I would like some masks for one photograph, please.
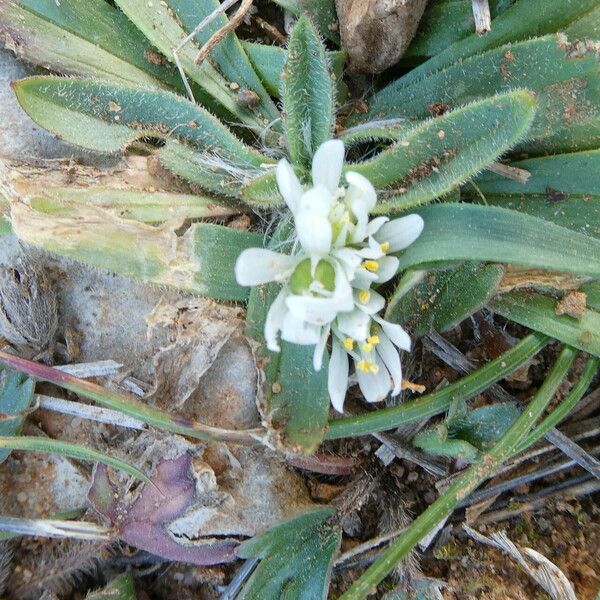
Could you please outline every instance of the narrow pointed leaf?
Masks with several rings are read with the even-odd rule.
[[[556,299],[534,292],[523,292],[519,291],[502,295],[496,298],[490,305],[491,310],[520,324],[555,338],[596,356],[600,356],[600,313],[593,310],[585,310],[580,318],[576,318],[566,315],[556,315]]]
[[[334,118],[334,94],[331,70],[323,44],[313,24],[305,17],[301,17],[290,35],[287,61],[285,67],[282,99],[285,107],[284,124],[290,154],[293,164],[309,166],[314,153],[320,145],[331,137]]]
[[[475,312],[482,308],[495,291],[503,275],[503,268],[498,265],[485,265],[468,262],[442,271],[431,271],[424,277],[423,281],[397,300],[394,295],[389,299],[385,315],[386,320],[399,323],[406,327],[415,338],[432,331],[442,332],[456,325]]]
[[[337,22],[337,14],[334,0],[274,0],[274,2],[290,12],[297,17],[304,15],[310,17],[317,27],[321,35],[328,38],[334,42],[339,43],[339,36]]]
[[[327,593],[333,557],[339,547],[341,539],[341,532],[338,525],[328,523],[328,519],[335,515],[334,508],[321,508],[298,516],[272,528],[263,534],[244,542],[238,550],[238,555],[243,558],[257,557],[262,560],[238,596],[239,600],[279,600],[284,597],[289,600],[301,600],[306,599],[323,600],[327,597]]]
[[[382,213],[408,209],[446,194],[487,165],[512,146],[525,135],[532,121],[535,110],[535,100],[528,92],[517,91],[469,104],[442,116],[424,122],[405,133],[400,141],[368,161],[346,166],[347,170],[357,171],[366,177],[378,188],[394,187],[379,199],[375,212]]]
[[[424,207],[417,211],[425,221],[424,231],[418,239],[400,255],[400,269],[413,268],[423,264],[454,260],[477,260],[509,263],[600,278],[600,241],[578,233],[542,219],[499,207],[449,203]]]
[[[133,576],[129,573],[123,573],[110,581],[105,587],[100,590],[86,594],[86,600],[136,600],[137,596],[136,596]]]

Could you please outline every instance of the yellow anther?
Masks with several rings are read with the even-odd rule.
[[[370,371],[369,367],[370,363],[368,361],[364,360],[360,360],[357,364],[356,362],[356,368],[360,371],[364,373],[366,373]]]
[[[344,340],[343,344],[346,350],[353,350],[354,345],[354,341],[353,339],[348,337]]]
[[[369,363],[369,371],[374,374],[377,374],[379,371],[379,367],[378,365],[373,363]]]
[[[363,261],[362,266],[367,270],[374,273],[378,271],[379,267],[379,263],[375,260],[367,260]]]
[[[374,336],[370,336],[367,340],[368,343],[375,345],[379,344],[380,341],[378,336],[376,335],[372,335]]]
[[[367,289],[363,290],[361,290],[358,295],[359,300],[362,304],[366,304],[369,302],[371,295],[370,291]]]
[[[385,253],[389,250],[390,244],[389,242],[385,242],[380,245],[380,250],[384,253]]]
[[[372,351],[374,347],[375,346],[371,343],[367,342],[362,345],[362,348],[363,352],[368,353]]]

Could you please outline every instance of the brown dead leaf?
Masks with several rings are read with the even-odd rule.
[[[584,292],[571,291],[564,296],[556,305],[555,312],[558,315],[567,315],[578,319],[582,317],[586,309],[587,296]]]
[[[147,334],[149,342],[156,352],[153,361],[155,376],[155,384],[150,396],[160,405],[181,407],[198,386],[200,379],[213,363],[222,347],[234,332],[242,326],[240,309],[220,305],[207,299],[185,299],[173,304],[162,299],[147,318],[148,329]]]

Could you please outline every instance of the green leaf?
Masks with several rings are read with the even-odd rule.
[[[583,40],[588,39],[596,40],[600,38],[600,6],[596,6],[573,22],[564,30],[569,39]]]
[[[12,436],[17,435],[20,431],[24,421],[24,412],[31,407],[33,402],[35,385],[34,381],[20,373],[6,368],[0,368],[0,436]],[[0,464],[9,456],[9,450],[0,450]]]
[[[258,96],[259,102],[258,109],[270,121],[278,121],[280,116],[278,111],[254,69],[236,34],[231,32],[213,49],[208,60],[214,61],[220,71],[228,81],[237,84],[240,88],[254,91]],[[170,9],[176,16],[187,34],[193,31],[200,22],[214,12],[220,5],[219,0],[204,0],[200,3],[196,0],[169,0],[168,4]],[[211,36],[227,24],[229,20],[225,14],[221,14],[198,33],[195,38],[201,47]]]
[[[491,31],[485,35],[480,36],[473,32],[470,36],[453,44],[403,77],[405,84],[421,79],[426,75],[439,70],[468,57],[477,55],[501,45],[551,33],[564,29],[571,23],[585,15],[597,6],[597,0],[519,0],[496,18]]]
[[[347,165],[346,169],[356,171],[368,178],[376,188],[395,187],[379,200],[374,212],[381,213],[408,209],[446,194],[494,160],[524,136],[532,121],[535,110],[535,99],[526,91],[516,91],[473,103],[439,117],[423,122],[404,134],[401,141],[386,149],[373,159],[362,163]]]
[[[587,295],[586,302],[587,307],[595,310],[600,312],[600,281],[593,281],[580,286],[579,290]]]
[[[536,93],[539,105],[527,142],[523,147],[530,153],[541,154],[560,145],[576,150],[598,147],[598,132],[588,131],[587,137],[582,135],[586,125],[596,127],[599,117],[598,95],[600,87],[596,55],[592,48],[574,47],[561,35],[551,35],[498,48],[476,55],[416,80],[406,81],[406,77],[398,79],[373,96],[368,113],[360,116],[361,122],[385,118],[423,119],[437,110],[447,110],[473,100],[519,88],[526,88]],[[546,146],[538,147],[539,143],[547,138]],[[564,139],[562,131],[571,134]]]
[[[437,429],[431,429],[419,433],[413,438],[412,443],[415,447],[419,448],[432,455],[459,458],[468,462],[474,462],[480,454],[478,449],[467,441],[462,439],[456,439],[445,436],[441,436]]]
[[[473,260],[509,263],[596,277],[600,277],[600,241],[559,226],[542,219],[499,207],[448,203],[424,207],[416,211],[424,218],[425,228],[420,237],[400,255],[400,270],[417,267],[422,264],[456,260]]]
[[[86,600],[136,600],[135,586],[133,576],[129,573],[124,573],[112,579],[103,589],[86,595]]]
[[[4,0],[0,5],[0,34],[8,47],[13,47],[18,56],[28,61],[52,70],[115,82],[153,86],[168,86],[183,90],[182,82],[175,69],[166,65],[164,59],[148,42],[124,15],[104,0],[61,0],[60,5],[54,0]]]
[[[514,210],[519,210],[557,222],[551,215],[570,209],[570,203],[575,199],[590,200],[600,198],[600,150],[587,151],[534,158],[510,163],[510,166],[526,170],[531,174],[526,183],[520,183],[488,171],[481,174],[475,181],[481,192],[495,203],[497,197],[522,201],[512,203],[511,207],[520,206]],[[595,207],[595,201],[587,204],[576,203],[583,219],[588,211],[584,206]],[[533,202],[539,198],[547,202]]]
[[[244,123],[262,130],[265,124],[253,110],[245,108],[237,101],[235,93],[231,90],[226,79],[206,60],[199,65],[194,62],[200,48],[192,41],[183,46],[179,54],[179,59],[183,69],[190,79],[203,89],[208,98],[200,99],[210,108],[217,111],[221,116],[234,115]],[[149,40],[157,48],[162,52],[169,61],[174,62],[173,51],[188,35],[176,15],[166,2],[142,0],[116,0],[116,4]],[[260,105],[256,108],[264,110],[264,106]],[[265,117],[270,121],[270,117]]]
[[[340,545],[341,533],[339,526],[327,522],[336,514],[333,508],[322,508],[300,515],[272,528],[263,534],[244,542],[237,551],[241,558],[260,557],[262,560],[239,595],[239,600],[306,600],[326,599],[332,565],[332,560]]]
[[[313,24],[305,17],[301,17],[290,34],[288,54],[283,77],[283,91],[282,96],[285,109],[284,122],[290,156],[294,164],[309,166],[314,153],[320,145],[331,137],[334,121],[334,97],[332,77],[328,60],[323,44]]]
[[[593,310],[585,310],[580,318],[576,318],[566,315],[556,315],[556,307],[557,301],[553,298],[537,293],[526,291],[518,291],[499,296],[490,303],[490,309],[499,314],[526,327],[546,334],[596,356],[600,356],[600,313]]]
[[[288,56],[287,50],[277,46],[243,41],[243,46],[258,75],[268,91],[272,96],[279,97],[281,92],[282,84],[282,76]],[[331,51],[327,54],[335,79],[338,101],[344,98],[348,92],[343,79],[343,74],[345,62],[345,53],[340,51]]]
[[[178,234],[179,223],[169,222],[160,227],[153,227],[140,222],[121,219],[102,209],[80,206],[76,213],[56,216],[34,210],[22,203],[15,203],[12,215],[13,231],[20,239],[51,252],[129,277],[161,285],[166,285],[222,300],[246,300],[249,290],[237,285],[234,274],[235,259],[244,248],[262,246],[262,235],[206,223],[195,223],[182,235]]]
[[[71,443],[57,440],[40,437],[16,436],[12,437],[0,436],[0,448],[11,450],[18,450],[56,454],[82,460],[98,462],[122,471],[131,475],[145,482],[150,482],[149,478],[137,468],[125,462],[81,445]]]
[[[485,265],[469,262],[443,271],[430,271],[422,282],[400,297],[396,297],[396,291],[389,300],[385,315],[386,320],[399,323],[407,327],[413,336],[418,337],[432,330],[442,332],[453,327],[483,307],[496,289],[503,275],[503,268],[498,265]]]
[[[298,17],[305,15],[309,16],[318,28],[320,34],[325,37],[336,43],[340,41],[337,24],[337,14],[335,4],[335,0],[273,0],[274,2]]]
[[[466,414],[448,422],[449,435],[467,441],[480,450],[488,449],[493,443],[499,441],[519,415],[520,411],[516,404],[512,402],[503,402],[477,408],[467,412]]]
[[[136,140],[147,136],[163,138],[171,137],[223,156],[227,159],[258,168],[265,160],[263,156],[242,143],[223,125],[205,109],[167,91],[148,90],[87,80],[46,77],[33,77],[16,82],[13,86],[21,106],[37,124],[60,136],[68,142],[101,152],[118,152]]]

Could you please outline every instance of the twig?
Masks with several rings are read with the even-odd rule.
[[[596,478],[600,480],[600,462],[583,449],[577,444],[557,429],[552,429],[545,436],[547,440],[555,445],[565,454]]]
[[[526,184],[531,175],[531,173],[527,170],[497,162],[493,162],[485,168],[490,171],[518,183]]]
[[[189,43],[199,33],[219,16],[240,0],[225,0],[222,4],[196,26],[193,31],[189,34],[172,50],[175,63],[182,79],[189,98],[192,102],[195,102],[194,96],[179,58],[179,53],[183,47]]]
[[[252,7],[254,0],[242,0],[242,3],[237,11],[228,21],[224,26],[215,32],[201,48],[195,60],[195,64],[200,64],[217,45],[231,32],[235,30],[241,23],[246,15]]]
[[[12,534],[62,538],[74,538],[86,540],[109,540],[113,538],[111,530],[91,522],[79,521],[50,520],[38,519],[24,519],[6,516],[0,516],[0,531],[14,533]]]
[[[54,368],[79,378],[103,377],[113,375],[123,368],[123,365],[112,360],[102,360],[98,361],[85,363],[71,364],[59,366],[55,366]]]
[[[338,556],[334,562],[334,566],[338,566],[349,561],[351,558],[369,551],[401,535],[406,530],[406,526],[405,526],[374,538],[356,546],[342,554]]]
[[[491,18],[489,4],[488,0],[472,0],[472,7],[476,31],[480,36],[491,31]]]
[[[260,559],[258,558],[251,558],[246,560],[242,566],[237,571],[230,583],[221,595],[219,600],[233,600],[237,597],[245,582],[254,570]]]
[[[254,20],[256,24],[273,38],[277,42],[283,45],[286,43],[286,37],[275,27],[267,21],[262,18],[258,16],[254,16]]]

